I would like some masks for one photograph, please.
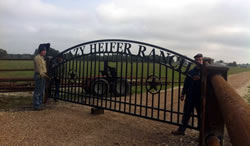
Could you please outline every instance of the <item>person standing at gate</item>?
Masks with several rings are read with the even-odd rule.
[[[45,62],[44,58],[46,54],[46,51],[50,48],[50,44],[49,43],[47,44],[40,44],[38,48],[38,55],[35,56],[34,61],[34,72],[35,70],[34,76],[35,84],[35,88],[33,96],[33,102],[34,110],[42,110],[41,106],[43,99],[43,97],[45,89],[46,79],[50,79],[49,78],[47,74],[46,62]]]
[[[59,96],[59,92],[61,80],[60,78],[63,76],[64,72],[64,68],[61,64],[61,66],[59,66],[61,62],[62,64],[63,60],[63,55],[61,54],[57,56],[55,62],[53,62],[52,67],[53,68],[57,67],[59,68],[55,69],[53,76],[53,78],[55,85],[55,89],[54,100],[57,101],[57,99]]]
[[[181,97],[182,102],[183,101],[185,96],[186,96],[184,106],[184,114],[182,118],[182,124],[176,131],[172,131],[172,134],[175,135],[185,135],[185,131],[192,113],[193,112],[195,107],[198,117],[198,128],[200,124],[200,113],[201,91],[200,68],[200,64],[203,64],[203,56],[202,54],[198,54],[194,56],[195,61],[199,64],[191,70],[189,71],[187,76],[185,79]]]

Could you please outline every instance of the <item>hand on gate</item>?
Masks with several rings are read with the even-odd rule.
[[[196,75],[194,77],[193,75],[193,80],[199,80],[200,78],[200,76]]]
[[[51,80],[51,78],[47,75],[43,77],[47,80]]]
[[[184,99],[184,95],[181,95],[180,98],[182,102]]]

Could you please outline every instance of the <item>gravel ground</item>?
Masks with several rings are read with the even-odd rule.
[[[154,121],[113,112],[107,111],[102,115],[90,115],[90,107],[74,104],[62,102],[56,102],[50,101],[46,106],[46,110],[40,111],[33,111],[29,107],[24,110],[4,111],[0,111],[0,145],[54,145],[52,146],[61,145],[59,146],[68,145],[136,145],[147,145],[174,146],[178,145],[182,146],[194,145],[198,145],[198,137],[199,133],[197,131],[188,129],[185,136],[175,136],[171,135],[171,131],[176,129],[178,127],[168,124]],[[250,72],[234,75],[229,77],[229,82],[236,90],[250,82]],[[225,145],[231,145],[226,135]]]
[[[13,145],[17,144],[22,145],[31,145],[35,144],[40,145],[111,145],[174,145],[177,143],[183,143],[183,145],[193,145],[197,143],[198,135],[197,131],[188,130],[187,136],[182,136],[178,137],[168,134],[177,127],[171,125],[126,115],[113,112],[105,111],[105,115],[91,115],[89,107],[61,102],[53,103],[52,101],[47,107],[47,109],[39,112],[26,110],[27,111],[4,112],[0,112],[1,119],[0,122],[0,145],[4,145],[6,144]]]

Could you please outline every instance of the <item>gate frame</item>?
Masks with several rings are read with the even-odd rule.
[[[65,50],[60,53],[60,55],[69,51],[75,48],[85,45],[101,42],[125,42],[138,44],[148,46],[162,50],[168,52],[173,54],[171,55],[176,55],[194,64],[199,65],[198,63],[191,59],[185,56],[178,53],[165,48],[150,44],[142,42],[130,40],[114,39],[105,39],[101,40],[98,40],[90,41],[76,45]],[[200,64],[201,70],[201,74],[202,78],[201,79],[201,91],[202,89],[201,96],[201,112],[200,116],[201,120],[201,125],[199,130],[199,134],[200,144],[204,141],[204,126],[206,122],[205,121],[205,117],[202,115],[205,115],[205,106],[202,105],[206,105],[206,94],[207,88],[206,90],[207,84],[206,85],[207,81],[206,75],[207,77],[207,72],[205,71],[204,66],[201,66]],[[102,108],[98,108],[94,107],[95,108],[101,110],[99,109],[103,110]],[[169,124],[175,125],[177,125],[173,123],[171,123]],[[58,55],[51,60],[55,59]],[[150,118],[144,117],[142,117],[148,119]],[[191,67],[189,67],[189,69],[190,71]],[[71,60],[72,59],[66,61],[66,62]],[[131,54],[130,54],[131,56],[133,55]],[[175,71],[177,70],[175,69],[174,69]],[[50,93],[49,93],[50,95],[52,94]],[[88,105],[86,106],[91,106],[89,105]],[[72,60],[74,59],[73,57]],[[105,51],[104,53],[106,53]],[[181,74],[183,74],[182,72]],[[92,105],[91,107],[93,107]],[[135,114],[134,116],[136,116]],[[168,121],[167,123],[169,123]],[[187,72],[186,73],[187,75]]]

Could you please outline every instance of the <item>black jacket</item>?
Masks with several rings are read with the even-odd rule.
[[[196,100],[200,99],[201,95],[201,81],[200,79],[198,80],[193,80],[193,77],[198,75],[200,77],[200,69],[199,69],[196,67],[193,68],[193,69],[189,71],[187,77],[185,79],[183,88],[182,93],[182,95],[186,95],[186,99]]]

